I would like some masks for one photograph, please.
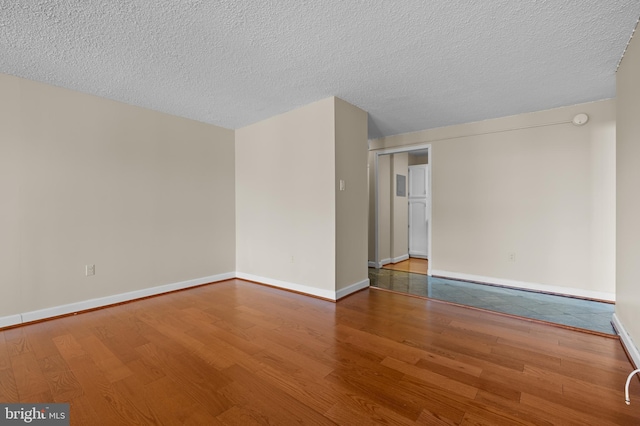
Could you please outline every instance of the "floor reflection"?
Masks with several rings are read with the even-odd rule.
[[[410,294],[432,298],[503,313],[555,323],[615,335],[611,321],[614,310],[613,304],[540,293],[466,282],[398,271],[369,268],[369,278],[372,286]]]

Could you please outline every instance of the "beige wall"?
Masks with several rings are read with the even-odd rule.
[[[375,165],[373,164],[375,156],[373,152],[369,151],[368,154],[368,164],[367,168],[368,172],[368,195],[369,193],[368,208],[368,260],[372,263],[375,259],[375,187]]]
[[[396,153],[391,156],[391,162],[392,168],[390,177],[391,181],[391,256],[392,260],[408,255],[408,197],[406,196],[408,189],[408,153]],[[398,175],[405,176],[405,196],[397,196],[396,185],[396,180]]]
[[[615,106],[613,99],[598,102],[407,134],[371,141],[371,150],[431,143],[432,193],[432,248],[429,266],[434,270],[548,286],[571,291],[578,294],[612,298],[615,292]],[[589,113],[590,121],[581,128],[568,123],[576,113]],[[516,252],[516,262],[508,261],[509,252]]]
[[[340,296],[337,292],[351,285],[367,280],[366,260],[367,216],[367,113],[335,97],[331,97],[246,127],[236,131],[236,170],[237,270],[240,277],[333,299]],[[346,181],[346,192],[339,191],[339,179]]]
[[[369,261],[380,261],[384,263],[389,263],[395,258],[408,255],[408,197],[397,197],[396,192],[396,174],[405,175],[408,191],[408,161],[409,157],[407,153],[379,155],[378,160],[378,183],[379,187],[378,200],[378,229],[379,233],[378,242],[379,248],[378,259],[375,259],[375,234],[370,238],[368,246]],[[371,183],[370,188],[370,211],[369,215],[374,221],[375,199],[375,154],[370,151],[369,162]]]
[[[240,129],[236,130],[236,234],[237,272],[302,286],[301,291],[313,288],[321,290],[319,295],[327,295],[335,290],[335,202],[335,152],[334,97],[323,100]]]
[[[617,244],[617,259],[616,314],[629,334],[637,349],[640,344],[640,146],[640,56],[640,40],[636,32],[636,37],[632,38],[619,67],[617,74]]]
[[[428,164],[428,154],[413,154],[409,153],[409,166],[416,165]]]
[[[391,155],[382,155],[378,157],[378,198],[379,202],[378,211],[378,247],[379,245],[378,259],[370,258],[373,261],[384,261],[389,262],[391,258],[391,223],[392,218],[391,211],[391,199],[392,195],[391,190]],[[375,240],[370,240],[369,243],[372,247],[375,255]],[[375,168],[374,165],[369,167]],[[375,209],[375,201],[373,207]]]
[[[6,75],[0,75],[0,153],[0,194],[2,201],[0,212],[0,317],[229,272],[235,271],[234,135],[232,131]],[[96,264],[96,276],[85,277],[85,264]]]
[[[368,150],[367,139],[368,135],[367,122],[368,117],[366,112],[338,98],[334,98],[335,102],[335,167],[336,209],[335,213],[336,223],[336,290],[340,290],[354,284],[368,279],[367,262],[367,218],[368,205],[367,182],[367,160]],[[339,182],[342,178],[345,182],[345,191],[339,191]]]

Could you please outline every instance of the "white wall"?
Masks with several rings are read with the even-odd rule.
[[[6,316],[225,273],[235,271],[234,135],[232,131],[6,75],[0,75],[0,197],[2,204],[0,211],[0,318]],[[85,277],[85,264],[96,264],[96,276]]]
[[[584,296],[613,299],[615,293],[615,101],[608,100],[407,134],[371,141],[371,150],[431,143],[432,193],[432,247],[430,266],[435,274],[463,277],[564,292]],[[575,114],[585,112],[591,120],[581,128],[569,123]],[[509,252],[516,253],[516,262],[508,261]]]
[[[616,315],[628,333],[632,341],[627,343],[627,349],[635,355],[634,360],[640,368],[640,359],[638,349],[640,342],[640,119],[640,41],[637,34],[630,41],[617,73],[617,255]]]

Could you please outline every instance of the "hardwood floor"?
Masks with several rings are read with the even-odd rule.
[[[68,317],[0,331],[0,402],[70,402],[72,425],[190,424],[201,425],[295,424],[556,425],[640,425],[640,380],[632,381],[630,407],[624,404],[624,382],[632,368],[618,340],[567,330],[382,291],[365,290],[334,303],[237,280],[223,282]]]
[[[383,269],[387,269],[405,272],[427,275],[428,267],[428,259],[412,258],[393,264],[388,264],[383,266]]]

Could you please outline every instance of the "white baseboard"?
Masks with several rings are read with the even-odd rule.
[[[369,267],[380,268],[388,264],[394,263],[394,260],[390,258],[384,258],[386,259],[382,259],[377,263],[377,265],[375,261],[368,261],[368,265]]]
[[[14,314],[16,315],[12,315],[1,317],[0,318],[0,328],[7,327],[19,324],[23,323],[22,322],[22,318],[20,314]]]
[[[236,272],[236,278],[252,281],[265,284],[284,289],[290,290],[315,296],[331,300],[336,300],[336,292],[329,290],[325,290],[300,284],[293,283],[246,273],[240,272]]]
[[[511,287],[538,291],[579,297],[609,301],[615,301],[615,293],[600,292],[596,291],[568,287],[554,286],[543,284],[483,276],[432,269],[428,274],[431,275],[454,279],[506,286]]]
[[[409,253],[402,255],[398,257],[396,257],[392,259],[392,263],[396,263],[409,259]]]
[[[0,318],[0,327],[5,327],[54,317],[97,308],[142,298],[210,283],[235,278],[234,272],[220,274],[164,285],[98,298],[37,310]]]
[[[427,260],[428,258],[428,256],[427,255],[419,254],[411,254],[410,252],[409,257],[412,258],[424,259]]]
[[[285,289],[320,297],[331,300],[336,300],[369,286],[369,278],[348,286],[336,292],[278,280],[239,272],[229,272],[221,274],[143,289],[139,290],[66,304],[23,313],[0,317],[0,328],[7,327],[88,310],[147,297],[215,282],[236,278],[262,283]]]
[[[613,324],[619,335],[622,343],[635,365],[634,369],[635,368],[640,368],[640,351],[631,338],[626,329],[620,321],[616,314],[614,312],[612,319]]]
[[[335,294],[335,301],[349,295],[362,289],[369,287],[370,281],[368,278],[366,279],[339,290]]]

